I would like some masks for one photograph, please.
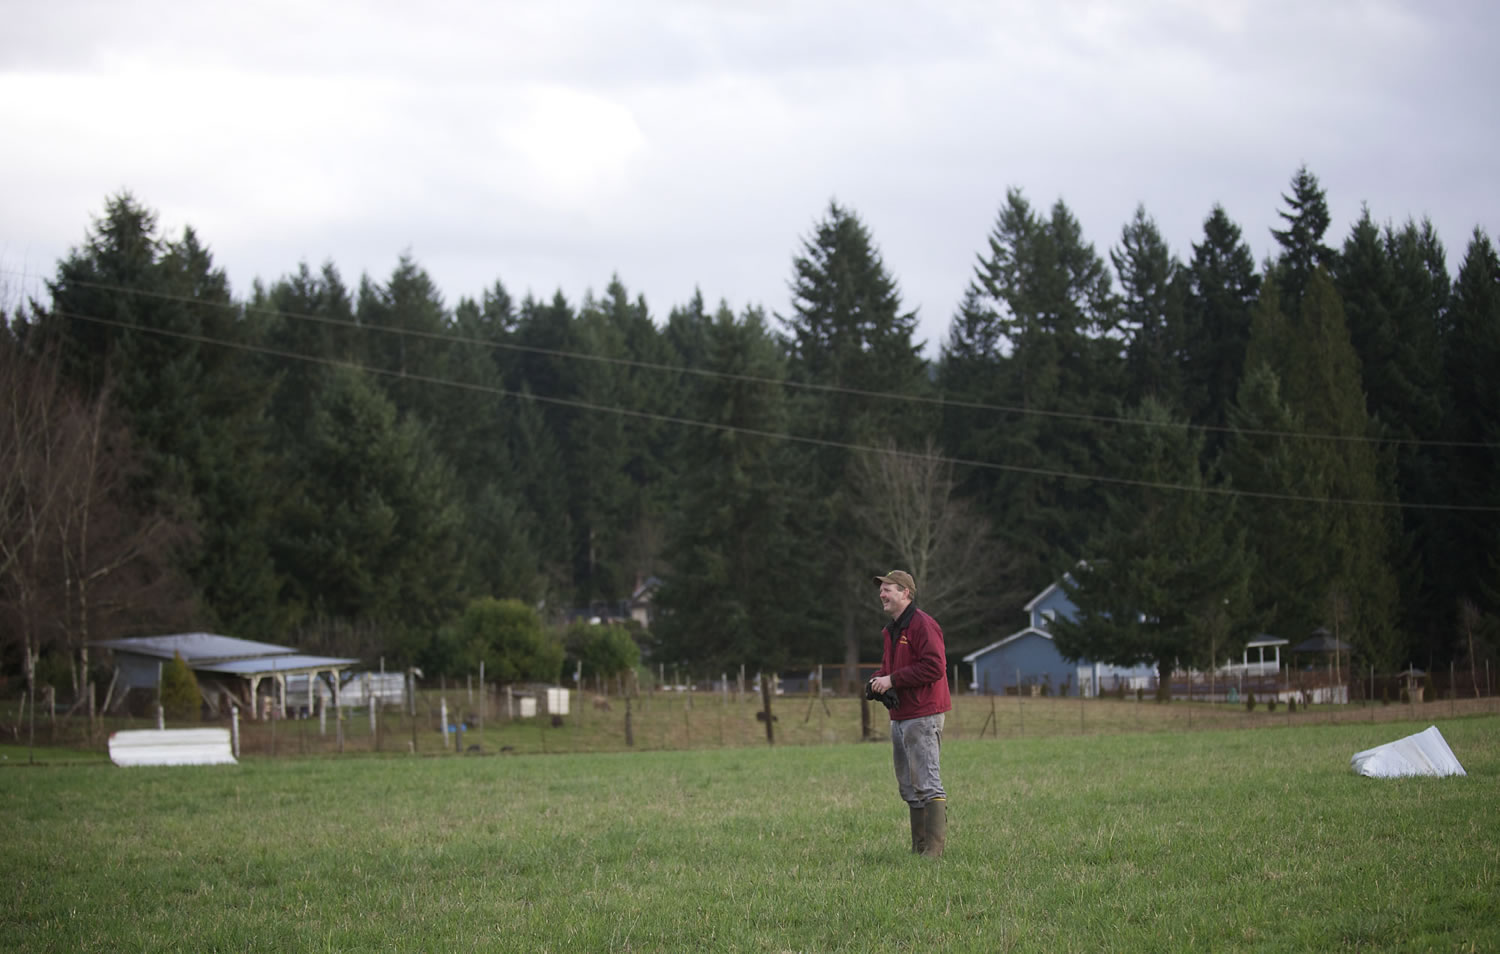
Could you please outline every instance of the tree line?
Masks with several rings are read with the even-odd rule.
[[[421,266],[406,255],[386,279],[347,285],[334,263],[297,269],[238,298],[194,229],[163,236],[152,212],[127,193],[114,197],[38,298],[6,308],[0,344],[0,396],[8,428],[0,450],[0,597],[7,673],[39,654],[81,686],[91,640],[187,627],[459,672],[474,659],[463,619],[519,604],[560,629],[580,612],[610,616],[645,580],[659,580],[653,625],[632,635],[644,658],[713,675],[745,663],[770,670],[873,657],[880,626],[870,575],[904,566],[919,580],[918,602],[943,620],[952,657],[1018,629],[1025,600],[1064,574],[1082,617],[1055,635],[1065,655],[1123,663],[1220,661],[1261,631],[1298,641],[1323,625],[1379,668],[1488,658],[1500,616],[1500,387],[1500,262],[1486,233],[1475,229],[1455,278],[1431,223],[1378,224],[1367,208],[1340,246],[1329,244],[1326,194],[1305,167],[1282,197],[1276,254],[1259,264],[1227,211],[1215,205],[1186,256],[1170,248],[1143,207],[1100,255],[1062,199],[1037,209],[1019,188],[1007,192],[937,356],[928,360],[874,237],[855,211],[831,202],[793,253],[786,311],[709,306],[701,293],[657,316],[615,276],[598,296],[514,299],[501,282],[450,307]],[[574,626],[567,659],[583,659],[590,637]],[[596,652],[630,658],[618,642]]]

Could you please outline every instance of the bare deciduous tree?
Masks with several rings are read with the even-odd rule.
[[[76,395],[60,379],[55,362],[7,347],[0,350],[0,533],[0,613],[10,624],[4,628],[20,651],[29,688],[33,686],[35,661],[44,650],[65,652],[71,664],[75,704],[87,698],[90,641],[188,617],[189,589],[171,566],[172,548],[187,538],[187,526],[159,511],[141,512],[130,506],[131,455],[127,433],[109,422],[107,389],[88,401]]]
[[[911,572],[917,581],[920,606],[937,617],[947,633],[962,633],[996,620],[998,608],[1010,604],[1016,595],[1008,591],[1010,559],[990,531],[989,522],[966,501],[956,496],[951,463],[943,458],[930,438],[921,452],[900,451],[890,443],[881,452],[863,454],[855,460],[854,482],[862,503],[858,509],[867,530],[894,562]]]

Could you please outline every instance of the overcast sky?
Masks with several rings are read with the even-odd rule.
[[[1498,5],[1490,0],[1052,0],[1048,2],[701,2],[566,0],[527,2],[160,2],[56,0],[6,3],[0,50],[0,292],[34,287],[84,236],[108,195],[128,189],[174,234],[191,224],[242,297],[253,282],[332,260],[352,287],[363,272],[383,281],[406,250],[433,276],[450,306],[501,280],[514,296],[599,293],[615,273],[660,319],[700,287],[707,300],[788,313],[791,259],[834,198],[864,219],[935,357],[1008,187],[1019,187],[1042,211],[1062,197],[1103,256],[1140,202],[1184,260],[1214,203],[1222,204],[1262,259],[1292,174],[1305,162],[1329,193],[1332,244],[1341,244],[1364,202],[1380,223],[1431,216],[1456,269],[1475,225],[1494,236],[1500,226]]]

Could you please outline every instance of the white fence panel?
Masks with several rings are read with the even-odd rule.
[[[203,728],[197,729],[131,730],[114,732],[109,739],[110,759],[119,766],[152,766],[237,764],[232,752],[230,730],[223,728]]]

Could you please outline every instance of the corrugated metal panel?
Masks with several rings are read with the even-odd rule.
[[[232,754],[230,731],[224,728],[203,728],[199,729],[133,730],[114,732],[109,739],[110,760],[120,766],[149,766],[237,764]]]
[[[320,671],[357,665],[360,661],[356,659],[291,654],[193,665],[195,670],[241,676],[260,675],[298,671]]]
[[[210,633],[190,633],[182,634],[128,638],[112,640],[96,641],[92,645],[124,652],[130,652],[170,660],[174,654],[180,654],[190,665],[204,661],[223,660],[297,653],[293,648]]]

